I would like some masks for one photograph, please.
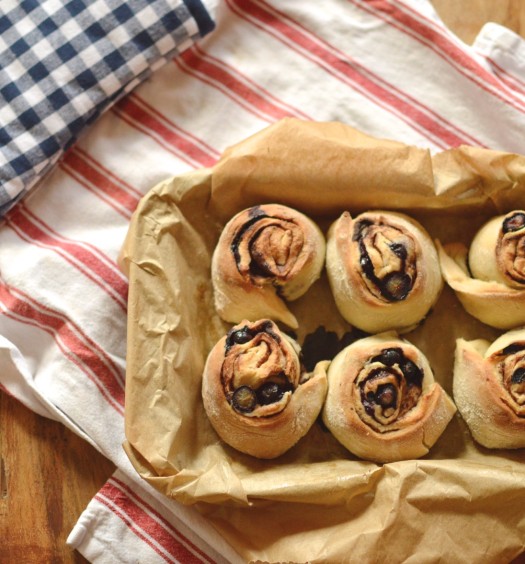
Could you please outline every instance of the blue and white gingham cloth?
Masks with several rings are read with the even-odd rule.
[[[78,137],[81,132],[121,96],[134,88],[155,69],[213,29],[214,24],[204,5],[198,0],[0,0],[0,217],[4,214],[52,169],[62,154]]]

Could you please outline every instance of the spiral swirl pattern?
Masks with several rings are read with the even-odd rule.
[[[274,323],[267,321],[263,321],[235,328],[229,332],[226,340],[225,355],[221,373],[221,380],[227,400],[236,411],[250,417],[259,417],[270,416],[283,410],[289,401],[291,395],[299,384],[301,368],[296,352],[290,347],[283,343],[283,339],[274,329]]]
[[[360,403],[357,409],[362,420],[380,432],[386,432],[390,426],[396,427],[402,419],[404,415],[416,405],[421,393],[423,374],[421,369],[413,361],[406,358],[401,347],[383,349],[380,353],[367,361],[357,376],[355,384],[359,391]]]
[[[223,441],[237,450],[259,458],[271,459],[281,455],[297,443],[311,428],[320,413],[326,394],[327,386],[326,371],[327,361],[319,362],[311,373],[305,371],[300,359],[300,348],[297,342],[281,331],[273,321],[266,318],[252,322],[245,320],[235,326],[221,339],[217,342],[208,355],[203,375],[202,388],[203,404],[210,423]]]
[[[494,370],[500,375],[502,386],[506,393],[503,399],[512,410],[520,417],[525,418],[525,341],[513,343],[493,354],[490,360],[494,365]]]
[[[508,282],[510,286],[518,288],[525,288],[525,212],[521,211],[513,211],[506,215],[502,220],[496,248],[497,261],[499,269]]]
[[[525,329],[516,329],[503,334],[492,343],[481,339],[475,341],[457,340],[454,368],[453,391],[455,402],[474,439],[486,448],[525,448]]]
[[[439,260],[445,281],[454,291],[467,312],[484,323],[496,328],[509,330],[525,325],[525,211],[517,209],[490,219],[478,229],[468,247],[463,243],[458,242],[442,245],[438,243]]]
[[[456,410],[454,405],[441,386],[436,382],[427,359],[419,349],[392,331],[360,339],[339,352],[330,365],[328,372],[328,391],[323,412],[323,421],[336,439],[352,453],[362,458],[379,462],[388,462],[420,457],[427,453],[444,431]]]
[[[370,292],[378,298],[388,302],[400,301],[406,299],[412,290],[417,274],[416,244],[411,234],[397,226],[389,224],[380,219],[374,223],[368,220],[356,222],[353,239],[358,243],[360,256],[359,262],[363,275],[363,279]]]
[[[281,286],[298,271],[303,267],[308,257],[303,252],[306,243],[303,230],[293,218],[283,218],[276,216],[269,216],[259,207],[254,207],[249,210],[248,214],[250,218],[237,233],[232,243],[232,250],[235,256],[237,267],[241,275],[250,278],[254,283]]]
[[[432,240],[421,224],[403,213],[375,210],[362,213],[353,219],[349,212],[344,212],[331,226],[328,233],[326,266],[329,281],[336,304],[341,314],[351,325],[372,334],[390,330],[405,332],[413,329],[429,312],[438,299],[442,286],[442,280],[437,253]]]
[[[324,264],[326,246],[323,234],[315,223],[303,214],[289,207],[277,204],[266,204],[246,209],[234,216],[224,227],[212,257],[212,279],[216,311],[226,321],[237,323],[244,319],[253,320],[267,318],[281,321],[296,329],[299,323],[290,311],[284,301],[292,301],[302,296],[319,277]]]

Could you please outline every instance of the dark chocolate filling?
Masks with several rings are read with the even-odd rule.
[[[364,274],[378,289],[382,297],[391,302],[401,301],[407,298],[413,286],[413,280],[404,272],[407,255],[407,251],[405,247],[398,243],[393,243],[389,246],[392,251],[402,262],[402,270],[397,272],[391,272],[381,279],[376,276],[372,262],[369,256],[363,239],[367,228],[374,224],[367,220],[362,220],[356,224],[352,239],[358,243],[360,254],[360,265]]]
[[[517,368],[513,373],[511,379],[511,383],[514,384],[520,384],[525,382],[525,368],[520,367],[522,368]]]
[[[261,255],[255,259],[252,247],[257,239],[257,236],[250,241],[249,250],[251,258],[249,269],[251,275],[262,278],[269,278],[275,275],[272,271],[271,268]]]
[[[392,375],[399,381],[399,375],[392,371],[381,368],[378,368],[369,375],[366,380],[362,381],[360,384],[360,395],[363,406],[367,414],[372,417],[374,416],[374,407],[379,404],[384,407],[379,398],[381,391],[387,387],[396,389],[391,384],[379,385],[375,393],[370,391],[366,394],[364,390],[366,382],[379,378],[383,378]],[[394,400],[397,400],[397,389],[396,391]]]
[[[237,266],[240,262],[240,257],[239,248],[240,244],[245,233],[255,224],[262,219],[271,217],[266,214],[257,206],[254,206],[248,213],[250,219],[244,223],[238,231],[230,244],[230,248],[234,256]],[[250,269],[253,267],[250,265]]]
[[[402,260],[406,260],[407,256],[407,251],[405,247],[401,244],[397,243],[393,243],[389,245],[390,249]]]
[[[292,385],[288,382],[281,384],[274,382],[265,382],[256,392],[257,400],[260,405],[267,405],[279,401],[287,391],[293,391]]]
[[[509,373],[512,369],[512,365],[516,366],[517,364],[522,363],[525,349],[525,343],[516,342],[509,345],[493,355],[499,363],[499,369],[508,392],[519,402],[518,397],[522,396],[524,392],[525,376],[525,366],[518,366],[513,371],[509,379]],[[508,356],[510,359],[504,359]]]
[[[371,360],[371,362],[380,362],[386,366],[392,366],[395,364],[400,364],[404,356],[401,348],[390,348],[382,350],[380,355],[374,356]]]
[[[272,329],[272,321],[265,321],[257,327],[250,328],[246,325],[238,329],[233,329],[229,331],[226,338],[225,347],[226,354],[235,344],[244,344],[250,341],[259,333],[265,332],[273,338],[278,343],[282,342],[279,336]]]
[[[367,414],[374,417],[374,406],[379,405],[384,409],[395,406],[398,401],[398,391],[395,386],[390,383],[378,386],[376,392],[369,392],[365,394],[364,390],[366,382],[378,378],[383,378],[393,374],[399,383],[400,375],[390,368],[397,364],[402,373],[407,385],[407,396],[411,396],[411,390],[417,389],[421,389],[423,378],[423,371],[412,361],[406,358],[401,348],[384,348],[380,354],[372,357],[368,362],[378,362],[383,364],[384,368],[379,367],[368,375],[368,377],[359,384],[361,400]]]
[[[506,233],[518,231],[524,227],[525,227],[525,213],[518,212],[506,218],[503,222],[502,229],[503,233],[507,234]]]
[[[423,378],[423,373],[421,369],[412,361],[408,359],[404,359],[404,360],[400,366],[402,372],[409,386],[416,386],[421,387]]]
[[[395,387],[391,384],[387,384],[379,387],[375,395],[375,401],[384,408],[393,407],[396,405],[397,397],[397,391]]]
[[[500,351],[499,355],[504,356],[515,354],[517,353],[525,350],[525,344],[521,343],[512,343]]]
[[[335,331],[327,331],[324,326],[318,326],[315,331],[306,335],[303,342],[301,350],[301,356],[305,369],[309,372],[313,371],[318,362],[325,360],[331,360],[342,350],[347,346],[358,339],[364,337],[365,333],[356,329],[344,333],[340,339]]]
[[[367,227],[373,225],[373,222],[369,220],[361,220],[355,225],[352,240],[355,241],[359,241],[363,238],[363,233]]]
[[[285,373],[281,373],[268,376],[273,379],[264,383],[256,390],[246,385],[239,386],[233,392],[225,392],[231,405],[237,412],[244,414],[252,412],[259,405],[267,405],[279,401],[287,391],[294,391],[293,385],[289,382]],[[261,333],[267,333],[277,344],[281,343],[281,337],[276,333],[272,329],[273,324],[271,320],[266,320],[251,328],[247,324],[239,328],[235,328],[230,330],[226,337],[225,348],[225,354],[227,355],[232,347],[248,343]]]

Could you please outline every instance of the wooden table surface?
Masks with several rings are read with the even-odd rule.
[[[81,563],[86,561],[81,555],[65,546],[66,538],[87,504],[114,470],[113,464],[60,424],[36,415],[5,394],[0,392],[0,560],[1,564],[39,562]],[[525,37],[525,2],[521,0],[434,0],[433,4],[445,23],[466,43],[471,43],[484,23],[490,21],[503,24]]]

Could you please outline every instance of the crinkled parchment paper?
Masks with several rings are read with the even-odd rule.
[[[319,423],[291,451],[274,461],[261,461],[235,451],[219,441],[205,415],[200,397],[201,375],[208,351],[229,328],[214,312],[210,270],[211,253],[224,223],[235,213],[251,205],[277,201],[307,213],[324,229],[346,208],[355,214],[370,208],[401,209],[423,223],[432,236],[444,243],[469,240],[482,222],[497,213],[525,206],[525,157],[466,146],[434,155],[425,150],[367,136],[340,123],[316,123],[285,119],[227,150],[216,166],[170,179],[153,188],[143,199],[134,216],[121,257],[130,281],[126,402],[126,451],[139,474],[162,493],[184,504],[195,504],[246,561],[290,562],[403,562],[412,557],[418,562],[508,562],[523,550],[525,539],[525,451],[490,451],[476,445],[458,414],[429,454],[422,459],[379,465],[357,459],[342,448]],[[450,289],[445,288],[436,307],[421,326],[405,336],[428,356],[437,379],[451,395],[453,356],[456,337],[493,339],[500,334],[466,314]],[[300,322],[299,343],[320,326],[340,336],[351,329],[338,315],[324,275],[306,295],[290,306]]]

